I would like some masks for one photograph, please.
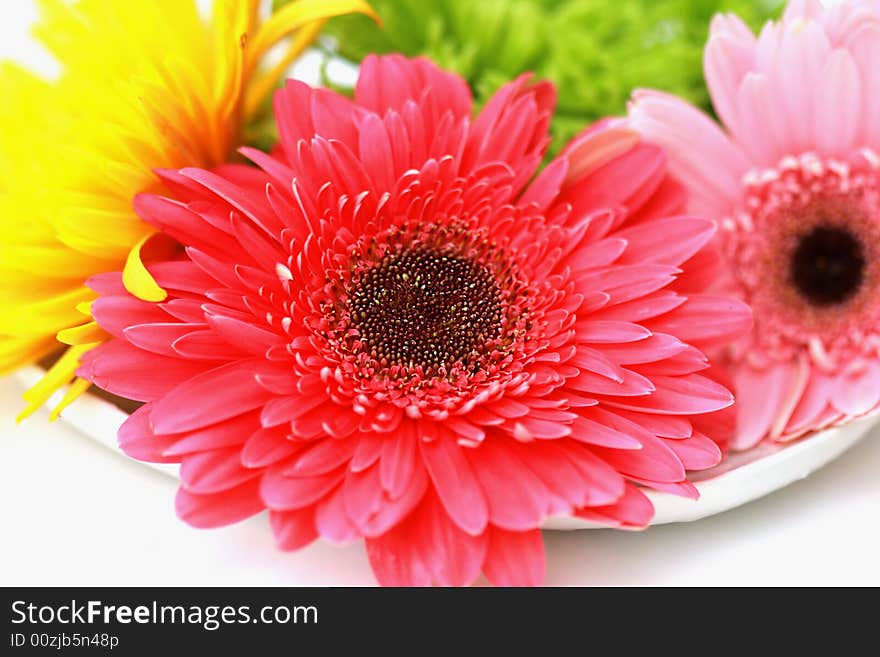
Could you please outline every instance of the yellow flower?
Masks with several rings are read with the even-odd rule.
[[[83,285],[92,274],[124,268],[125,287],[144,300],[161,301],[165,295],[141,264],[140,249],[152,230],[132,212],[132,196],[157,185],[152,169],[216,165],[226,160],[242,141],[243,132],[292,60],[309,45],[329,17],[356,11],[376,17],[365,0],[295,0],[261,20],[258,0],[214,0],[210,18],[201,16],[195,0],[40,0],[41,16],[34,33],[59,61],[63,70],[56,81],[45,81],[9,63],[0,63],[0,262],[0,371],[10,370],[48,355],[63,343],[71,346],[40,381],[23,395],[28,404],[19,419],[39,408],[55,391],[73,381],[53,417],[88,388],[88,383],[74,377],[80,356],[106,338],[88,314],[94,294]],[[267,52],[280,42],[280,56],[271,67],[265,65]]]

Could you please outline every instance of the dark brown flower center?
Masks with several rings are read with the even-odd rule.
[[[427,371],[434,371],[483,352],[489,342],[499,336],[502,326],[502,311],[499,288],[492,273],[485,266],[470,260],[426,250],[416,250],[385,258],[366,272],[351,293],[350,306],[352,319],[373,358],[386,365],[421,366]]]
[[[845,228],[827,225],[820,225],[800,237],[791,259],[791,279],[799,294],[815,306],[826,306],[843,303],[851,298],[859,291],[864,279],[866,262],[862,243],[854,234]]]

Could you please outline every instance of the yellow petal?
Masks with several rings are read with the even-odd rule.
[[[27,363],[35,361],[46,355],[56,348],[57,344],[53,337],[17,337],[1,336],[0,341],[0,374],[4,374]]]
[[[156,282],[152,275],[148,272],[141,259],[141,248],[152,235],[150,234],[141,239],[131,250],[126,261],[123,273],[123,283],[126,289],[136,297],[145,301],[158,302],[165,300],[167,293]]]
[[[100,343],[91,343],[69,347],[62,356],[46,373],[39,381],[25,392],[22,396],[27,403],[26,408],[17,416],[17,423],[31,415],[47,401],[54,393],[73,379],[81,357]]]
[[[246,50],[247,64],[245,70],[252,71],[257,61],[283,37],[311,22],[351,13],[362,13],[379,22],[379,17],[368,3],[362,0],[295,0],[276,12],[261,25],[253,39],[248,42]]]
[[[69,388],[60,402],[54,407],[50,413],[50,421],[54,421],[58,419],[62,411],[66,408],[90,387],[90,382],[81,378],[77,378]]]
[[[268,71],[255,77],[250,83],[246,91],[245,100],[245,116],[248,120],[257,112],[264,98],[268,96],[275,87],[278,81],[292,63],[313,41],[322,30],[326,22],[324,19],[312,23],[297,31],[287,52],[281,60]]]
[[[109,338],[109,334],[99,327],[97,323],[93,321],[82,325],[58,331],[57,338],[59,342],[72,346],[90,343],[101,342]]]

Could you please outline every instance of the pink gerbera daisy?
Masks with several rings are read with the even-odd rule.
[[[140,216],[186,246],[186,258],[149,267],[169,299],[153,305],[126,294],[119,275],[95,276],[93,316],[116,339],[88,354],[80,373],[108,391],[147,403],[132,415],[118,434],[124,451],[139,459],[182,463],[177,512],[198,527],[223,526],[267,509],[279,546],[294,550],[320,537],[339,543],[364,537],[376,578],[383,584],[467,584],[483,572],[493,584],[537,584],[543,579],[544,557],[539,527],[547,516],[571,514],[615,526],[642,527],[652,518],[652,506],[635,483],[694,497],[684,470],[714,466],[721,453],[704,434],[733,399],[728,390],[700,373],[708,365],[701,349],[741,335],[751,320],[744,304],[692,293],[705,286],[706,245],[715,230],[710,221],[675,215],[685,197],[666,175],[664,154],[626,129],[590,130],[531,182],[546,147],[555,89],[524,76],[500,90],[473,122],[471,97],[464,81],[423,61],[393,56],[364,60],[354,100],[291,80],[276,96],[275,111],[282,144],[275,155],[243,150],[261,169],[231,166],[212,172],[190,169],[160,174],[178,200],[143,194],[134,203]]]
[[[880,404],[880,11],[876,2],[849,1],[827,9],[819,1],[790,1],[781,22],[766,24],[757,39],[735,15],[716,16],[705,53],[705,73],[716,111],[724,123],[724,130],[683,100],[653,91],[636,92],[630,110],[631,125],[669,152],[671,173],[689,189],[691,211],[720,221],[719,244],[725,260],[720,288],[745,300],[754,308],[755,331],[728,356],[738,402],[738,426],[732,446],[744,449],[767,437],[784,441],[865,414]]]

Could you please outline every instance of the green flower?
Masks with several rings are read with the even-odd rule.
[[[384,21],[381,29],[363,16],[347,16],[330,22],[326,32],[334,37],[334,50],[343,57],[357,62],[370,53],[400,52],[410,56],[426,55],[443,67],[457,72],[469,81],[478,103],[482,103],[501,85],[526,70],[555,82],[559,91],[559,107],[552,127],[554,152],[585,125],[599,117],[622,113],[631,91],[637,87],[652,87],[672,92],[710,110],[702,73],[702,53],[711,16],[720,11],[734,11],[754,28],[776,15],[783,0],[511,0],[370,0]]]

